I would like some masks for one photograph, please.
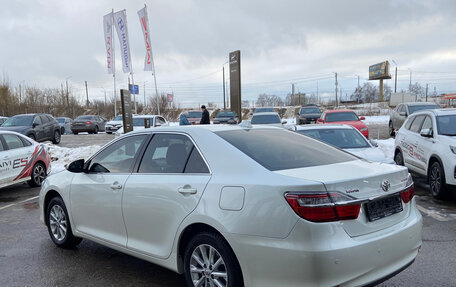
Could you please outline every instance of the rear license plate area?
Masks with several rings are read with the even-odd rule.
[[[379,199],[366,203],[365,206],[367,217],[370,222],[375,221],[380,219],[403,211],[402,201],[399,195],[394,195],[396,196],[392,196]]]

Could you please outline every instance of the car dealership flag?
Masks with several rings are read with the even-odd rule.
[[[151,45],[150,34],[148,18],[146,6],[144,8],[139,10],[138,13],[139,18],[141,26],[143,33],[145,44],[146,49],[146,53],[144,65],[144,71],[153,71],[153,67],[152,54]]]
[[[116,29],[120,44],[121,50],[120,48],[121,53],[123,72],[126,73],[132,73],[131,65],[131,61],[129,44],[127,24],[126,17],[126,9],[121,11],[115,12],[113,16]]]
[[[114,56],[113,52],[112,35],[113,37],[112,29],[112,25],[113,13],[111,12],[103,17],[104,35],[106,48],[107,56],[107,66],[108,74],[113,74],[114,72]]]

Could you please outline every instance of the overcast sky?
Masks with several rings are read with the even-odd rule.
[[[158,86],[160,92],[173,92],[180,103],[195,105],[210,102],[222,102],[222,66],[228,59],[229,51],[241,50],[243,97],[252,101],[260,93],[269,93],[284,96],[291,91],[291,83],[296,83],[296,91],[315,94],[318,81],[320,95],[334,93],[334,72],[338,72],[343,93],[351,93],[357,85],[357,75],[361,76],[361,84],[368,78],[368,66],[386,60],[390,60],[393,73],[395,60],[398,66],[398,89],[408,89],[410,68],[413,82],[428,83],[439,92],[456,92],[456,1],[410,1],[406,0],[384,1],[320,1],[286,0],[276,1],[156,0],[147,2]],[[113,77],[107,74],[102,18],[113,9],[117,11],[126,8],[135,82],[140,84],[141,101],[143,96],[143,85],[146,80],[146,97],[152,96],[153,80],[151,73],[143,71],[145,50],[137,13],[144,5],[144,1],[71,0],[1,0],[0,19],[1,30],[0,67],[13,85],[20,83],[42,87],[59,87],[67,78],[73,90],[83,99],[84,93],[84,81],[88,81],[90,98],[102,98],[104,91],[113,95]],[[128,76],[121,72],[120,52],[116,54],[117,88],[125,88]],[[115,35],[116,51],[120,51],[118,40]],[[394,83],[391,79],[388,84],[394,88]]]

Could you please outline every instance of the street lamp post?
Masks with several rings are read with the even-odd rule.
[[[395,60],[392,60],[392,61],[395,65],[395,85],[394,92],[397,93],[397,64]]]

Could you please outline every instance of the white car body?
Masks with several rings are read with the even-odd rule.
[[[152,127],[156,127],[169,126],[169,122],[166,119],[159,115],[135,115],[137,116],[133,116],[133,120],[136,119],[145,119],[149,118],[151,119],[150,126]],[[139,131],[147,129],[142,125],[137,125],[133,124],[133,131]],[[118,137],[124,134],[124,130],[122,126],[115,132],[115,136]]]
[[[274,112],[257,112],[252,115],[252,117],[250,121],[252,125],[267,126],[283,127],[283,124],[278,113]],[[273,117],[278,119],[278,122],[273,122],[263,123],[261,124],[255,123],[255,119],[258,119],[263,117]]]
[[[402,155],[404,164],[410,171],[423,177],[428,177],[430,174],[430,168],[433,162],[438,161],[443,168],[445,181],[444,184],[453,186],[456,185],[456,134],[451,136],[444,135],[440,133],[436,118],[441,117],[456,116],[456,109],[436,109],[432,110],[419,111],[409,116],[406,121],[399,130],[396,135],[395,144],[395,157],[399,151]],[[418,117],[426,117],[430,120],[423,120],[421,126],[416,125],[416,128],[412,130],[413,122]],[[420,134],[428,127],[432,128],[432,133],[429,137]],[[456,127],[456,121],[449,124],[454,128]],[[430,124],[424,124],[425,121]]]
[[[51,197],[60,196],[65,203],[74,235],[96,242],[165,267],[180,273],[184,273],[182,249],[186,238],[206,229],[218,234],[226,240],[240,265],[244,286],[360,286],[374,282],[403,269],[413,262],[421,245],[422,218],[416,207],[414,197],[402,205],[404,211],[370,222],[363,207],[356,219],[319,223],[311,222],[298,216],[285,197],[296,192],[304,195],[310,193],[326,194],[327,190],[338,191],[363,206],[374,200],[389,198],[409,189],[413,184],[406,168],[392,165],[378,165],[357,158],[318,141],[280,128],[229,126],[214,125],[203,127],[188,126],[159,128],[129,133],[108,143],[103,150],[139,135],[153,136],[148,147],[159,136],[183,136],[192,142],[204,161],[208,172],[191,174],[181,173],[75,173],[64,171],[49,177],[40,191],[40,220],[47,223],[46,211]],[[294,139],[292,144],[310,143],[308,152],[315,155],[315,160],[332,161],[327,155],[345,158],[349,161],[291,169],[270,170],[221,137],[230,133],[246,136],[267,135],[285,135]],[[273,164],[276,158],[285,159],[272,153],[270,160]],[[263,146],[271,143],[262,140]],[[282,136],[274,138],[279,142]],[[388,182],[388,188],[381,189]],[[88,162],[97,157],[98,152]]]
[[[47,148],[42,144],[38,143],[23,135],[12,131],[0,131],[0,188],[19,183],[31,180],[32,170],[37,162],[41,162],[45,168],[45,172],[50,173],[50,156]],[[13,141],[18,139],[21,141]],[[45,177],[48,174],[44,174]]]
[[[391,164],[395,164],[394,160],[389,160],[385,155],[382,150],[372,144],[372,142],[368,140],[364,137],[360,131],[353,127],[348,125],[340,125],[334,124],[318,125],[308,124],[310,125],[296,126],[294,131],[300,132],[298,131],[325,130],[352,130],[358,134],[364,141],[367,147],[363,148],[345,148],[339,147],[344,150],[361,158],[374,162],[384,163]],[[324,140],[316,138],[316,139],[324,141]],[[331,143],[326,142],[330,145]],[[335,146],[338,147],[337,143]]]

